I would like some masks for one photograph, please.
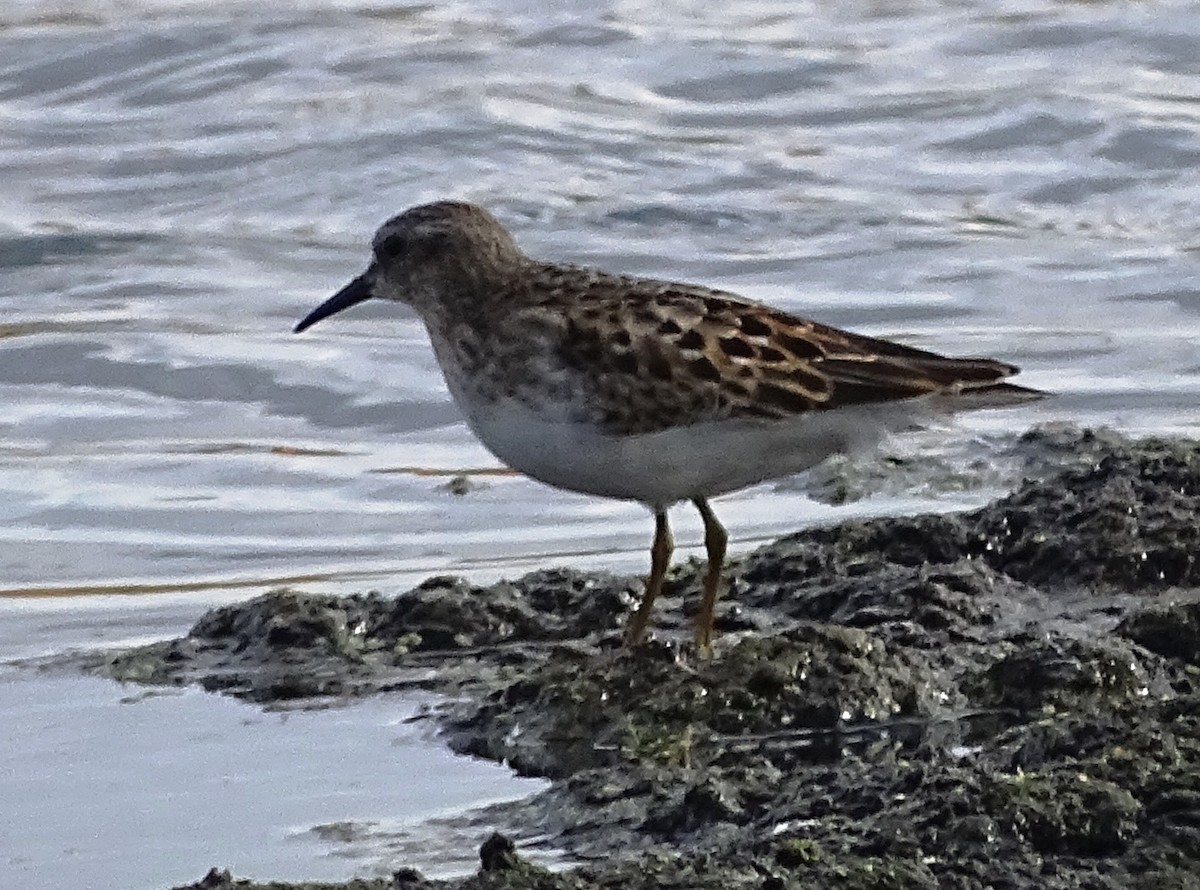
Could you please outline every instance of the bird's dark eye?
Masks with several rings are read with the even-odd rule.
[[[405,250],[407,242],[403,235],[397,234],[393,234],[378,240],[374,246],[374,252],[379,259],[388,259],[396,257],[403,253]]]

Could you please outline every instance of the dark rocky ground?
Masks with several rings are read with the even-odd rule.
[[[593,864],[552,874],[522,858],[510,840],[497,834],[484,845],[477,875],[447,882],[428,881],[399,864],[392,881],[355,881],[345,887],[463,888],[1166,888],[1200,885],[1200,445],[1059,429],[1032,433],[1022,442],[1029,476],[1012,494],[973,512],[853,522],[783,538],[731,564],[715,656],[705,661],[683,646],[699,580],[696,564],[681,567],[657,613],[658,640],[629,652],[619,647],[619,628],[639,589],[638,580],[555,570],[481,588],[453,578],[434,578],[402,596],[312,596],[283,592],[208,613],[185,638],[110,656],[96,668],[119,679],[150,683],[196,683],[261,703],[416,686],[454,694],[454,703],[435,714],[451,746],[554,780],[547,793],[494,812],[498,823],[516,841],[539,834]],[[254,886],[215,870],[192,887],[219,889]]]

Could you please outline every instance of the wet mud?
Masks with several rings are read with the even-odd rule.
[[[354,696],[412,687],[448,693],[446,704],[429,713],[453,748],[553,780],[547,792],[487,812],[500,833],[484,842],[475,876],[431,882],[398,862],[391,880],[362,880],[339,886],[438,888],[695,888],[1200,887],[1200,444],[1059,428],[1031,432],[1021,442],[1027,477],[1009,494],[975,511],[851,522],[790,535],[730,563],[714,656],[701,659],[686,642],[699,587],[699,564],[680,566],[656,615],[656,638],[631,652],[620,646],[620,629],[641,588],[638,579],[556,570],[484,587],[437,577],[402,595],[311,596],[285,591],[210,612],[183,638],[98,658],[89,667],[117,679],[142,683],[196,684],[267,705],[322,696]],[[542,845],[567,851],[585,865],[550,873],[524,855]],[[216,869],[192,888],[258,887]]]

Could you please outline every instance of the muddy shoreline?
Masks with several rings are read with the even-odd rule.
[[[313,596],[283,592],[211,611],[183,638],[95,658],[89,668],[127,682],[199,685],[267,705],[323,696],[354,696],[401,688],[430,689],[451,697],[431,715],[453,749],[509,763],[517,771],[554,780],[546,793],[489,811],[499,832],[482,846],[480,872],[459,880],[429,881],[397,862],[394,878],[320,886],[444,888],[1197,887],[1200,879],[1200,444],[1068,429],[1034,431],[1023,439],[1026,478],[1011,494],[972,512],[851,522],[785,537],[730,564],[730,590],[718,612],[719,642],[712,660],[698,659],[685,644],[699,578],[695,562],[677,569],[655,617],[656,640],[631,652],[620,648],[620,627],[639,590],[638,579],[556,569],[481,588],[453,578],[432,578],[403,595]],[[551,874],[519,852],[534,838],[589,862],[583,867]],[[192,888],[315,886],[251,884],[214,869]]]

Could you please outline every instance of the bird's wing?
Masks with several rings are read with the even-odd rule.
[[[729,418],[774,420],[856,404],[891,401],[931,394],[957,395],[997,388],[1034,397],[1037,392],[1001,382],[1018,371],[1014,365],[988,359],[954,358],[836,329],[722,292],[687,285],[592,276],[595,286],[560,304],[560,358],[588,383],[589,420],[617,433],[633,434]]]

